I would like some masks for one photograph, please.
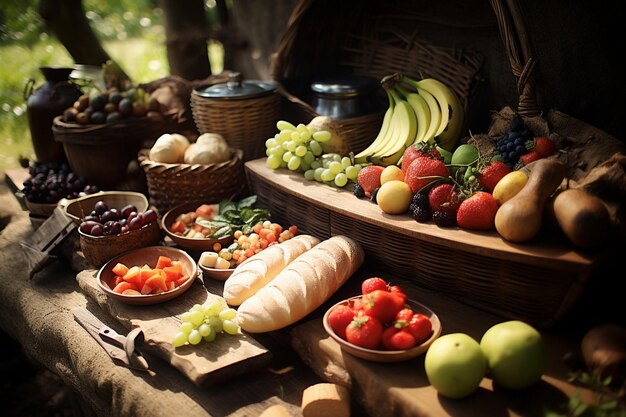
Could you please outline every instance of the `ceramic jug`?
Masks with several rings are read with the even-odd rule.
[[[72,106],[82,93],[79,87],[69,81],[69,76],[73,68],[43,66],[39,68],[45,78],[45,83],[34,89],[35,80],[29,80],[25,88],[24,95],[27,102],[27,116],[33,147],[37,161],[44,163],[51,162],[63,162],[67,160],[61,143],[55,142],[52,130],[53,118],[62,115],[64,110]]]

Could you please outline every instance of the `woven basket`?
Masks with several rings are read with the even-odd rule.
[[[73,172],[80,176],[86,177],[89,183],[96,185],[102,189],[112,189],[126,177],[128,166],[131,161],[136,159],[138,151],[142,148],[142,143],[157,133],[156,124],[147,118],[135,119],[128,119],[106,124],[92,125],[81,125],[73,123],[65,123],[59,116],[54,119],[52,128],[55,141],[62,143],[66,155]]]
[[[195,91],[191,95],[191,103],[193,118],[200,133],[217,133],[222,135],[231,147],[243,150],[243,160],[245,161],[265,156],[265,141],[276,133],[276,123],[279,119],[281,99],[276,92],[258,97],[235,99],[217,99],[201,97]]]
[[[348,74],[368,76],[380,79],[394,72],[400,72],[414,78],[431,77],[437,78],[451,87],[460,99],[466,111],[477,86],[478,74],[483,62],[483,55],[471,51],[438,46],[416,36],[413,29],[399,29],[398,20],[410,28],[420,27],[419,19],[410,11],[415,8],[413,2],[375,2],[371,1],[355,2],[339,2],[303,0],[297,4],[272,61],[272,76],[283,87],[279,90],[284,97],[283,118],[297,123],[305,123],[319,114],[302,98],[308,96],[311,81],[323,74]],[[368,146],[380,130],[383,112],[367,116],[337,121],[338,129],[347,139],[351,151],[357,152]],[[379,9],[392,6],[393,13],[387,15]]]
[[[280,178],[274,173],[267,173],[258,160],[245,164],[250,188],[281,223],[297,225],[302,230],[323,238],[338,234],[351,236],[362,244],[368,260],[377,268],[506,318],[524,320],[546,329],[561,322],[576,304],[602,259],[577,253],[565,242],[548,240],[539,247],[510,245],[495,234],[442,229],[433,224],[423,225],[406,216],[381,216],[377,207],[365,202],[353,202],[353,195],[332,189],[318,191],[297,183],[292,177]],[[499,65],[490,62],[493,78],[478,86],[477,78],[486,77],[477,72],[481,64],[480,54],[436,46],[432,35],[428,42],[415,35],[416,28],[424,30],[425,22],[433,22],[432,18],[420,20],[416,2],[400,1],[379,2],[361,1],[336,2],[332,13],[328,13],[330,2],[325,0],[301,0],[297,4],[273,64],[277,79],[287,91],[297,92],[316,72],[338,70],[379,77],[395,71],[402,71],[410,75],[432,76],[448,83],[461,98],[469,113],[485,119],[483,132],[489,126],[491,112],[500,106],[494,95],[489,103],[474,106],[475,101],[488,90],[492,92],[500,85],[511,85],[509,92],[522,116],[537,116],[545,110],[538,105],[536,84],[535,61],[524,28],[522,16],[514,0],[491,0],[485,13],[490,15],[491,40],[482,44],[492,46],[482,51],[489,56],[502,58]],[[304,106],[298,98],[290,97],[291,106],[287,110],[302,114]],[[438,36],[454,33],[455,25],[446,23]],[[482,21],[475,24],[476,28],[487,27]],[[496,77],[511,78],[513,82],[501,81]],[[445,2],[432,8],[451,6]],[[364,35],[363,27],[372,29]],[[323,66],[338,63],[334,68]],[[458,21],[465,17],[458,13]]]
[[[150,203],[162,215],[172,208],[185,203],[196,201],[203,201],[216,203],[224,199],[230,199],[243,192],[246,186],[243,168],[243,151],[239,149],[233,150],[231,159],[225,162],[209,165],[171,164],[155,162],[148,158],[149,149],[142,149],[139,153],[138,160],[146,175]]]

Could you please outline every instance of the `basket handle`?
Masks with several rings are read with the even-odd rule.
[[[310,8],[314,0],[300,0],[297,3],[289,19],[285,30],[281,37],[276,53],[272,54],[270,72],[273,78],[277,80],[286,75],[285,70],[285,60],[294,41],[298,32],[298,28],[305,15]]]
[[[518,102],[518,113],[524,116],[532,117],[540,114],[540,111],[537,99],[537,92],[535,88],[535,60],[531,54],[528,36],[521,18],[521,13],[516,0],[490,0],[490,3],[496,15],[502,40],[508,55],[513,74],[516,78],[517,82],[517,88],[519,97]]]

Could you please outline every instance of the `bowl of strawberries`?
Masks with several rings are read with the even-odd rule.
[[[336,341],[345,352],[366,360],[378,362],[396,362],[412,359],[426,352],[435,339],[441,335],[442,327],[439,318],[430,308],[414,300],[409,299],[399,286],[390,285],[380,277],[372,277],[363,281],[361,294],[341,301],[329,308],[323,318],[323,326],[330,337]]]

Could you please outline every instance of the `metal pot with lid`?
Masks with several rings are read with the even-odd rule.
[[[312,91],[310,103],[312,107],[318,114],[328,116],[335,120],[339,120],[362,116],[379,112],[384,108],[384,103],[381,99],[380,93],[382,89],[377,79],[371,77],[351,75],[349,76],[340,76],[328,77],[316,80],[311,83],[311,92]]]
[[[265,155],[265,140],[274,135],[275,127],[280,115],[280,96],[277,92],[278,88],[277,84],[273,82],[254,80],[245,80],[240,72],[230,72],[227,82],[211,85],[206,85],[194,88],[191,95],[191,105],[194,122],[200,133],[216,133],[221,134],[232,148],[242,149],[244,153],[244,161],[261,157]]]

